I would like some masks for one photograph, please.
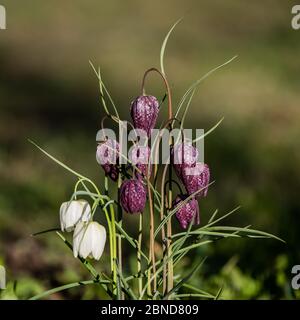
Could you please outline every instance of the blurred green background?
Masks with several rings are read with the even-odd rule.
[[[61,203],[71,196],[74,178],[44,156],[26,141],[31,138],[74,169],[94,179],[99,185],[103,184],[102,172],[95,160],[95,135],[100,126],[103,110],[100,103],[97,80],[89,65],[89,60],[102,67],[103,77],[123,117],[128,120],[130,101],[140,93],[140,82],[144,70],[153,66],[159,67],[159,50],[164,37],[172,24],[180,17],[185,16],[170,39],[166,52],[165,66],[176,104],[191,83],[211,69],[238,54],[238,59],[211,76],[198,87],[185,127],[209,129],[224,116],[223,124],[205,139],[205,160],[210,166],[215,183],[210,189],[208,197],[200,203],[202,221],[206,222],[217,207],[222,214],[241,204],[241,210],[229,219],[227,224],[251,227],[276,234],[287,241],[286,245],[273,240],[222,240],[205,249],[209,257],[194,283],[208,290],[216,290],[224,284],[223,297],[243,299],[292,299],[298,296],[290,287],[292,265],[300,263],[299,202],[300,72],[300,32],[291,28],[291,9],[295,1],[269,0],[240,1],[236,0],[136,1],[74,1],[1,0],[7,11],[7,31],[0,30],[0,263],[5,265],[8,273],[9,287],[3,297],[27,298],[36,293],[68,282],[90,278],[87,273],[53,234],[31,237],[31,233],[59,225],[58,212]],[[51,298],[95,298],[95,290],[80,288],[52,296]],[[163,90],[160,80],[152,76],[148,83],[148,92],[158,94]],[[106,268],[104,259],[97,264],[98,269]],[[130,216],[124,223],[135,228]],[[124,262],[125,266],[131,264],[129,256]]]

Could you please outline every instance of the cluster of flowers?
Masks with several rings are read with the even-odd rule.
[[[197,161],[198,157],[198,151],[191,143],[179,143],[174,146],[171,151],[171,160],[178,177],[185,187],[187,194],[179,194],[175,199],[172,204],[174,208],[178,206],[176,216],[182,228],[186,229],[190,223],[199,224],[200,222],[198,199],[206,196],[210,177],[209,167],[207,165]],[[62,204],[60,210],[60,216],[61,230],[69,232],[74,231],[73,236],[73,252],[75,257],[79,256],[83,258],[89,257],[99,260],[103,252],[106,240],[106,228],[93,220],[91,207],[87,201],[83,200],[73,200]],[[132,153],[132,158],[134,166],[133,175],[131,179],[124,180],[120,188],[120,203],[122,207],[126,212],[131,214],[143,212],[145,208],[147,199],[147,193],[144,181],[145,177],[151,178],[151,170],[150,159],[151,151],[148,146],[137,146]],[[142,95],[135,99],[131,105],[131,114],[135,129],[140,129],[145,131],[150,138],[151,131],[155,126],[159,111],[159,101],[153,96]],[[120,173],[120,168],[118,161],[120,155],[118,142],[112,139],[108,139],[97,146],[96,158],[104,170],[106,175],[110,177],[113,181],[117,181]],[[106,155],[113,152],[117,161],[111,162],[106,159],[112,159]],[[185,200],[189,197],[188,201]]]
[[[182,228],[186,229],[190,222],[194,220],[195,225],[200,223],[198,199],[206,196],[210,177],[210,173],[208,165],[198,162],[198,150],[190,143],[183,142],[175,145],[172,149],[172,163],[178,177],[184,185],[187,193],[178,195],[173,202],[173,207],[179,207],[176,213],[176,216]],[[132,161],[137,170],[133,170],[133,178],[123,181],[120,190],[120,203],[123,209],[128,213],[142,213],[145,208],[147,197],[146,188],[144,182],[145,177],[151,178],[151,169],[150,160],[151,151],[148,146],[140,147],[134,147]],[[135,99],[131,105],[131,115],[135,129],[140,129],[147,133],[150,138],[151,131],[155,126],[159,111],[159,102],[154,96],[146,95],[142,95]],[[119,153],[119,144],[114,140],[108,139],[99,145],[98,144],[96,156],[98,163],[100,163],[105,172],[113,181],[117,181],[120,171],[118,163]],[[116,162],[109,162],[107,155],[112,152],[114,153]],[[180,203],[190,196],[190,199],[180,206]]]

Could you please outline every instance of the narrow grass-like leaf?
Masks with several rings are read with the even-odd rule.
[[[92,275],[95,279],[97,281],[101,281],[103,280],[101,276],[95,269],[90,262],[85,259],[80,257],[77,257],[84,266]],[[59,232],[56,232],[56,233],[63,241],[69,249],[73,252],[73,247],[71,243]],[[99,282],[99,283],[111,298],[113,298],[113,294],[106,285]]]
[[[219,300],[221,296],[223,289],[223,285],[218,291],[215,297],[214,296],[214,300]]]
[[[175,300],[177,298],[187,298],[191,299],[195,298],[199,298],[210,299],[208,298],[214,299],[210,297],[207,297],[206,295],[198,293],[186,293],[182,294],[178,294],[174,295]]]
[[[239,206],[235,208],[226,214],[215,220],[210,222],[204,226],[198,229],[201,230],[199,229],[204,229],[209,227],[223,220],[239,210],[242,207],[240,206]]]
[[[57,159],[42,148],[33,141],[29,139],[27,140],[42,152],[48,157],[65,169],[74,175],[80,178],[87,180],[89,180],[89,179],[72,169]]]
[[[196,292],[200,294],[202,294],[208,298],[215,298],[215,296],[210,293],[207,292],[192,285],[188,284],[184,283],[186,284],[183,284],[183,288],[184,287],[188,289],[194,290]]]
[[[221,124],[224,119],[224,117],[222,117],[216,124],[202,135],[196,138],[191,142],[194,143],[202,139],[203,139],[211,133]]]
[[[206,229],[211,230],[216,230],[216,231],[220,230],[227,231],[244,232],[255,235],[256,236],[262,236],[275,239],[284,243],[286,243],[284,240],[272,234],[258,230],[253,229],[236,227],[228,226],[216,226],[214,227],[210,227]]]
[[[178,282],[174,287],[174,288],[167,293],[164,298],[164,299],[168,299],[172,294],[178,292],[179,289],[195,274],[203,264],[205,261],[207,257],[206,257],[202,259],[200,263],[198,263],[194,269],[185,277]]]
[[[38,300],[45,297],[50,295],[56,293],[73,288],[75,287],[88,285],[93,284],[108,284],[111,282],[107,280],[98,281],[100,280],[88,280],[86,281],[80,281],[64,285],[48,290],[40,294],[34,296],[29,299],[30,300]]]
[[[127,234],[125,230],[123,229],[119,223],[115,221],[115,224],[117,228],[128,242],[136,249],[138,250],[137,240]],[[149,261],[149,260],[147,256],[140,250],[139,249],[140,254],[145,258],[148,263]]]
[[[135,300],[137,300],[137,298],[130,286],[128,284],[126,280],[123,275],[118,266],[117,267],[118,276],[120,277],[121,281],[123,284],[122,290],[132,299]]]
[[[187,202],[193,198],[202,191],[210,186],[215,182],[213,180],[211,183],[195,192],[179,203],[175,208],[171,210],[168,214],[161,222],[157,228],[154,233],[154,238],[157,236],[161,229],[168,221],[178,210],[180,208],[186,204]]]
[[[169,38],[172,32],[176,26],[183,18],[179,18],[181,19],[177,20],[168,32],[162,44],[160,52],[160,65],[162,74],[165,75],[164,64],[164,59],[165,49]]]
[[[208,224],[214,221],[214,219],[216,216],[218,212],[218,209],[216,209],[210,218],[208,222]]]
[[[61,229],[57,227],[58,228],[52,228],[45,230],[41,231],[31,234],[31,236],[36,236],[41,235],[47,233],[54,232],[62,230]]]
[[[98,73],[95,67],[91,61],[89,61],[90,64],[94,72],[98,79],[99,83],[100,92],[102,101],[102,104],[104,100],[104,102],[103,107],[104,105],[105,110],[108,115],[112,115],[109,112],[104,99],[103,88],[114,110],[117,119],[119,119],[119,115],[115,104],[112,98],[103,81],[102,80],[100,69],[100,67]]]
[[[178,107],[175,114],[175,118],[178,118],[179,113],[186,99],[190,93],[191,92],[204,80],[213,73],[224,66],[225,66],[234,60],[237,56],[235,56],[233,57],[224,63],[214,68],[208,72],[203,76],[199,79],[194,82],[187,90],[184,94],[182,98],[179,103]]]

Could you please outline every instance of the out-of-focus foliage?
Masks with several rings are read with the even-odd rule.
[[[270,0],[255,0],[246,4],[238,0],[220,1],[197,0],[177,1],[61,1],[55,0],[50,2],[2,0],[7,10],[7,30],[0,32],[0,255],[8,272],[8,289],[0,294],[5,298],[25,298],[49,288],[88,277],[86,273],[54,235],[44,235],[37,238],[29,237],[33,232],[58,225],[59,204],[69,198],[74,179],[32,148],[25,139],[33,138],[63,161],[102,184],[102,173],[95,160],[95,135],[100,126],[101,110],[96,79],[88,63],[89,59],[101,65],[104,79],[125,119],[129,119],[129,103],[140,91],[140,82],[143,71],[150,66],[159,66],[159,50],[162,41],[171,24],[184,14],[185,18],[176,28],[166,50],[165,66],[176,102],[189,85],[210,69],[238,53],[238,59],[206,80],[196,93],[185,126],[208,129],[224,116],[223,124],[205,140],[205,159],[210,165],[215,184],[211,188],[208,196],[200,205],[202,222],[206,222],[216,207],[225,212],[238,205],[242,205],[240,212],[229,219],[228,224],[247,225],[276,234],[287,241],[286,245],[273,240],[224,240],[198,253],[209,257],[194,279],[193,284],[216,293],[223,284],[222,298],[279,298],[292,299],[300,295],[290,287],[292,265],[300,263],[299,244],[299,169],[300,153],[298,142],[300,134],[299,117],[300,52],[299,31],[292,30],[290,22],[292,1]],[[96,286],[71,290],[51,298],[94,298],[99,292]],[[148,91],[159,96],[163,93],[159,81],[148,81]],[[135,232],[138,226],[131,216],[124,221]],[[99,269],[105,268],[105,259],[98,264]],[[125,267],[129,268],[130,261],[127,257]]]

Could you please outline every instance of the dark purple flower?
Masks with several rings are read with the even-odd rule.
[[[182,228],[185,229],[189,226],[190,222],[194,219],[194,223],[192,224],[200,224],[200,219],[198,201],[194,198],[192,198],[184,204],[178,209],[176,213],[176,217],[178,220]],[[173,208],[177,207],[183,201],[189,196],[185,195],[178,195],[173,202]]]
[[[153,96],[142,95],[136,98],[131,104],[131,116],[133,120],[134,127],[137,129],[141,129],[145,131],[150,138],[151,133],[151,129],[153,129],[156,123],[159,111],[159,103],[157,99]]]
[[[204,189],[195,196],[197,197],[204,197],[207,195],[209,180],[210,182],[210,171],[208,165],[203,163],[195,163],[197,164],[193,167],[187,168],[184,169],[183,176],[183,182],[188,193],[190,195],[202,189]]]
[[[129,179],[131,180],[125,180],[122,184],[120,190],[120,200],[122,208],[128,213],[141,213],[143,212],[145,208],[147,195],[145,187],[141,181],[142,180],[133,179]]]
[[[117,181],[119,174],[118,166],[119,154],[119,145],[117,141],[110,139],[109,139],[102,143],[101,143],[97,146],[96,157],[97,162],[101,165],[105,172],[113,181]]]
[[[198,150],[192,144],[188,143],[181,143],[174,145],[171,155],[172,155],[172,162],[175,170],[178,177],[183,181],[184,170],[187,168],[194,167],[196,164],[198,156]]]
[[[130,158],[133,164],[141,171],[135,170],[135,176],[139,179],[143,178],[147,176],[148,178],[151,176],[152,168],[151,163],[150,165],[149,160],[151,155],[151,151],[149,147],[147,146],[141,146],[135,145],[130,151]]]

